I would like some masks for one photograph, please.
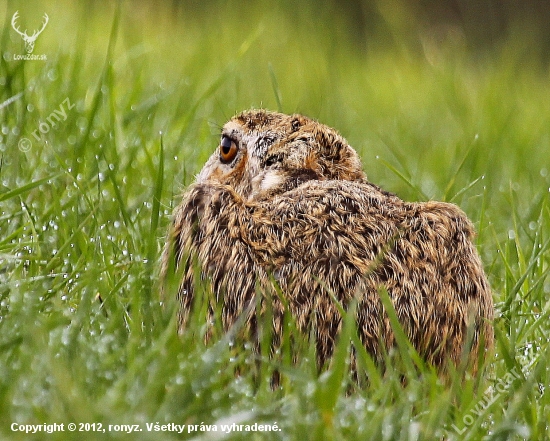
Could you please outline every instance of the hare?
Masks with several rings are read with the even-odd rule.
[[[471,240],[474,234],[473,225],[456,205],[438,202],[409,203],[369,182],[356,152],[334,129],[301,115],[289,115],[261,110],[248,110],[234,117],[223,127],[220,144],[184,195],[181,203],[175,210],[161,264],[161,280],[176,267],[181,271],[179,329],[184,331],[195,296],[196,260],[200,265],[202,278],[209,281],[211,299],[220,307],[223,330],[229,330],[241,315],[250,339],[257,339],[259,316],[269,301],[272,309],[273,345],[278,346],[282,333],[283,313],[286,307],[301,332],[314,336],[319,367],[330,360],[343,321],[333,297],[345,308],[357,298],[356,324],[360,339],[375,361],[382,363],[386,352],[396,345],[394,332],[380,298],[381,288],[387,292],[402,328],[419,354],[440,372],[446,371],[449,361],[457,365],[471,336],[468,358],[470,368],[476,371],[478,355],[493,346],[493,300],[481,261]],[[252,306],[258,300],[263,307]]]

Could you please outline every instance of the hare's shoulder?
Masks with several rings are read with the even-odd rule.
[[[441,246],[445,243],[470,241],[475,234],[472,223],[461,209],[454,204],[433,201],[423,202],[405,202],[395,195],[385,191],[379,187],[366,181],[320,180],[311,180],[292,190],[255,204],[251,207],[253,216],[273,226],[299,229],[308,225],[318,229],[337,230],[344,235],[384,233],[382,235],[395,234],[420,246],[420,241],[433,242],[442,241]]]
[[[405,203],[395,195],[385,191],[375,185],[363,180],[354,181],[336,180],[310,180],[289,191],[277,195],[272,198],[261,201],[257,205],[260,210],[269,210],[273,215],[300,214],[324,217],[332,217],[340,215],[347,215],[366,216],[376,214],[390,218],[395,217],[406,208]]]

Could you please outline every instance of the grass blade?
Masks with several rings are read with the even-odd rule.
[[[44,184],[49,183],[54,180],[64,175],[64,173],[60,173],[48,177],[31,182],[13,190],[9,190],[5,192],[0,194],[0,202],[2,202],[18,196],[20,196],[37,187]]]

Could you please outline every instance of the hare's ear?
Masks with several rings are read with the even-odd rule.
[[[314,129],[314,136],[319,148],[320,157],[319,162],[323,164],[325,172],[324,173],[329,179],[350,180],[357,180],[365,178],[364,174],[361,167],[361,162],[359,157],[355,150],[347,143],[347,141],[334,130],[326,126],[320,125]]]

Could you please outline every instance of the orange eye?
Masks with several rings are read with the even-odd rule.
[[[228,163],[232,161],[237,155],[238,149],[236,142],[226,136],[223,136],[219,147],[220,153],[220,159],[222,163]]]

